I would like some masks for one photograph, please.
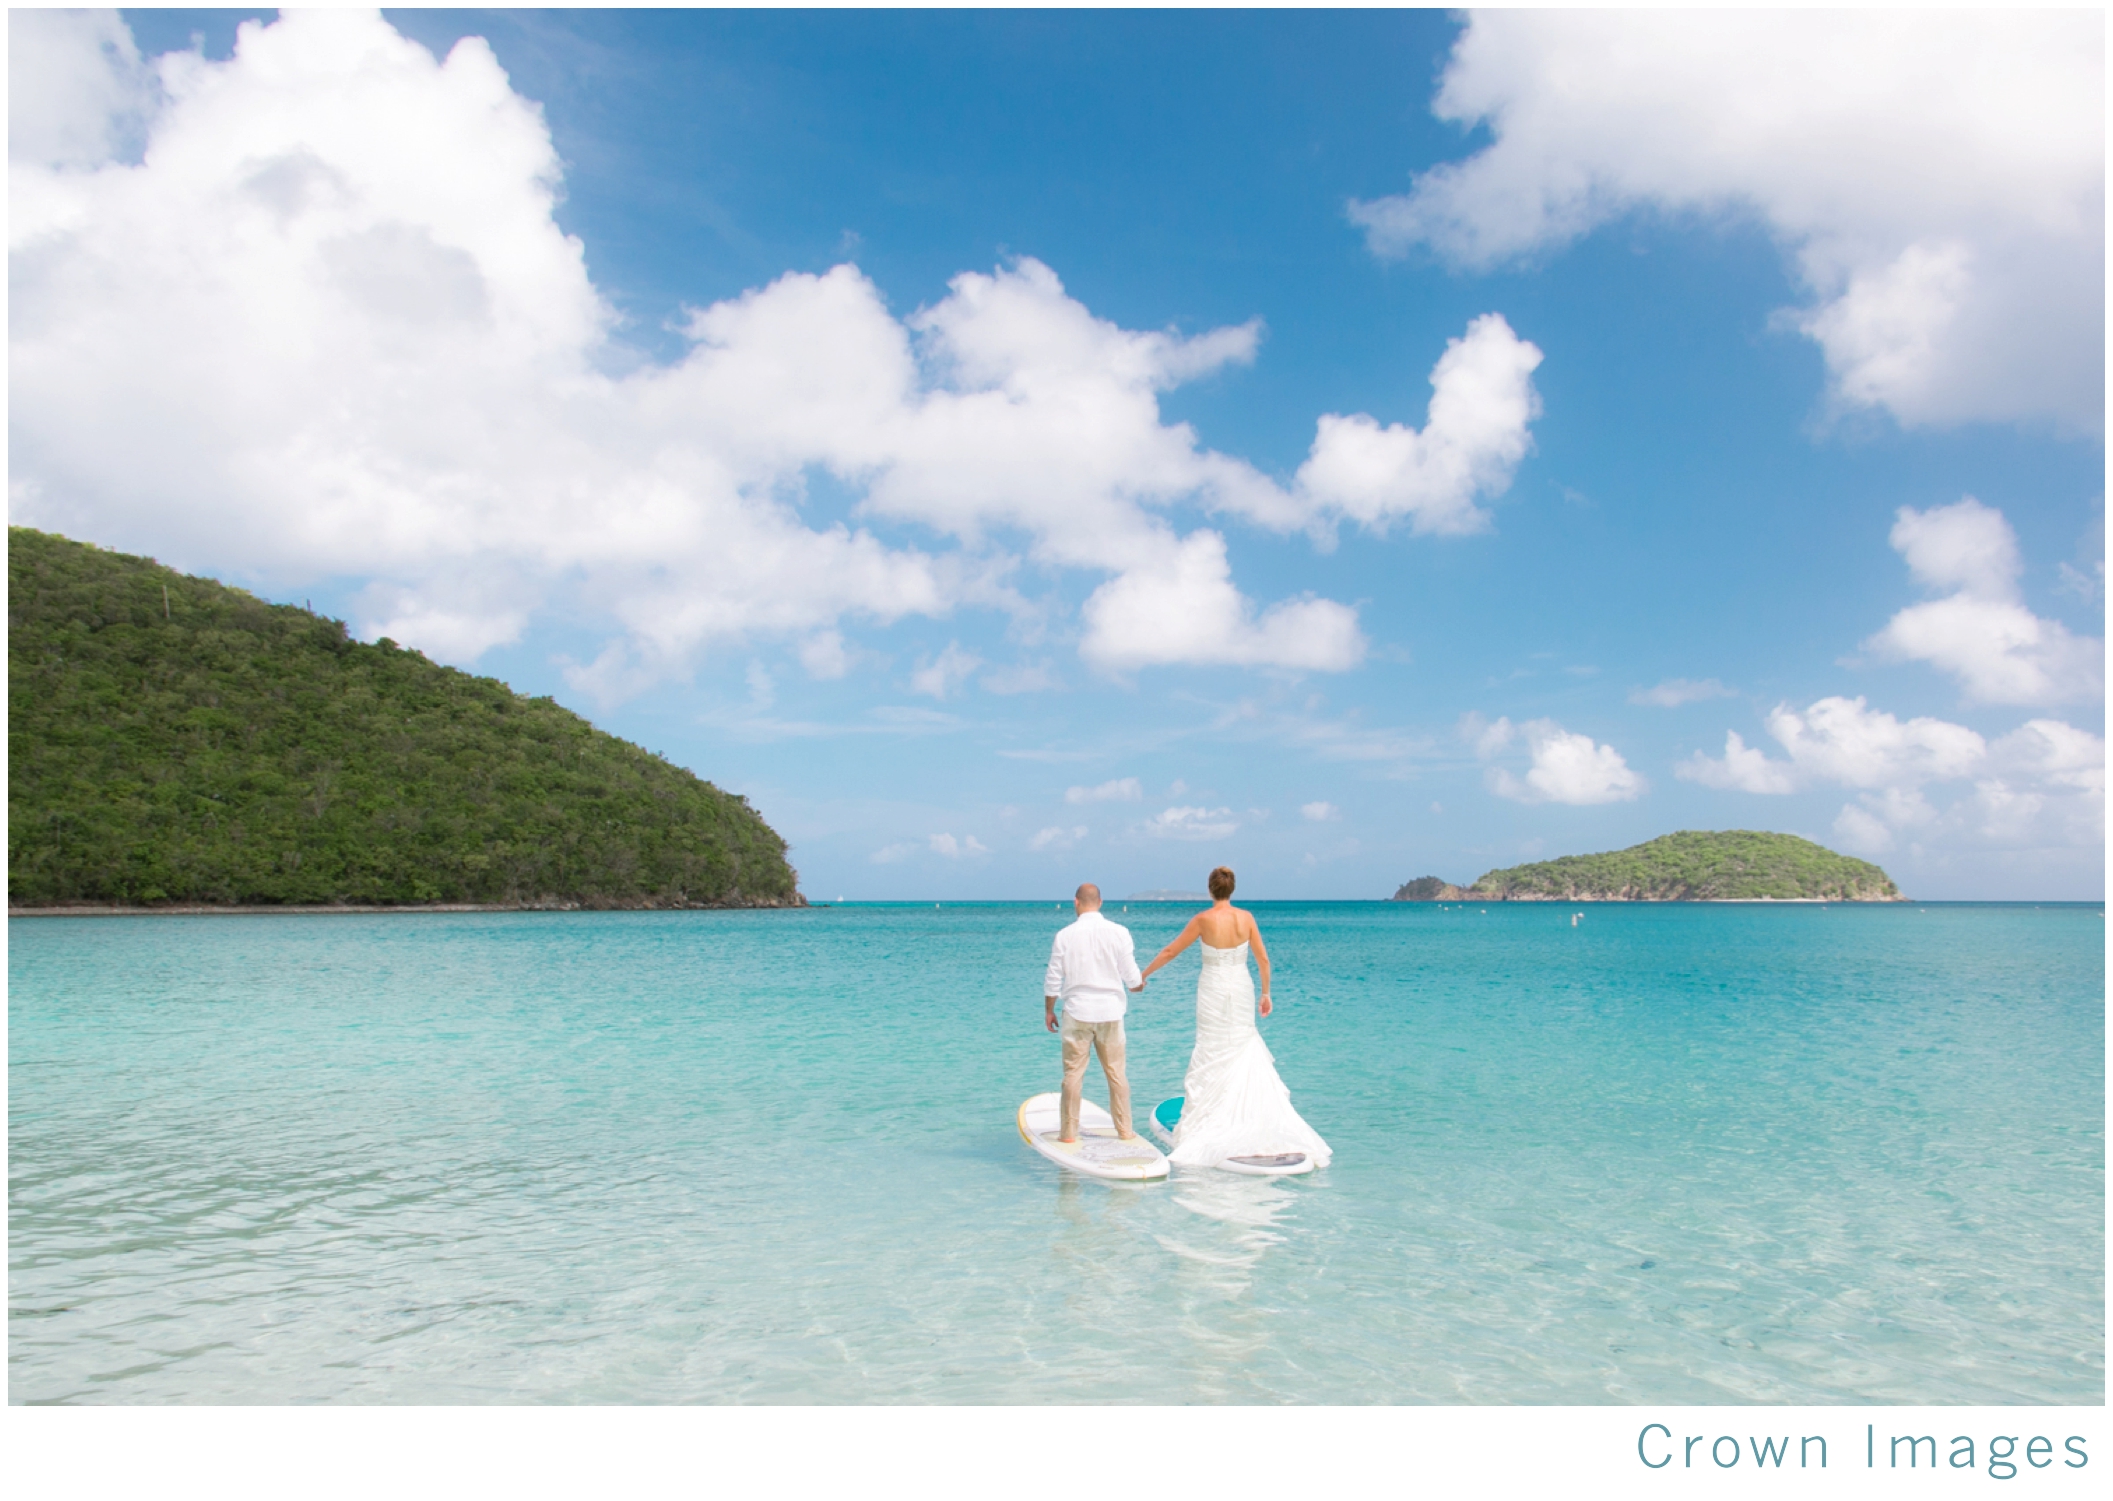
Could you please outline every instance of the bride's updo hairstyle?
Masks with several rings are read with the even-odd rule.
[[[1208,878],[1208,887],[1211,897],[1215,900],[1229,899],[1235,890],[1235,874],[1229,867],[1220,866],[1211,871]]]

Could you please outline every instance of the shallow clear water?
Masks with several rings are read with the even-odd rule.
[[[1262,1025],[1296,1103],[1335,1149],[1331,1168],[1288,1182],[1195,1172],[1152,1186],[1079,1181],[1028,1151],[1013,1131],[1017,1102],[1056,1083],[1056,1040],[1040,1030],[1039,975],[1063,910],[1035,904],[723,913],[11,920],[9,939],[11,1401],[1486,1402],[2102,1402],[2104,1395],[2104,926],[2101,907],[1592,907],[1577,928],[1557,906],[1262,905],[1281,1009]],[[1179,1088],[1190,1036],[1196,959],[1185,955],[1131,1009],[1131,1078],[1141,1110]],[[1170,937],[1187,909],[1132,906],[1140,953]]]

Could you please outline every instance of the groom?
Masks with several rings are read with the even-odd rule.
[[[1141,992],[1145,984],[1136,964],[1131,933],[1101,916],[1101,892],[1093,883],[1080,885],[1073,900],[1077,920],[1056,934],[1045,979],[1045,1023],[1049,1031],[1059,1031],[1057,1008],[1062,1001],[1062,1083],[1059,1142],[1073,1145],[1078,1138],[1081,1093],[1089,1051],[1097,1051],[1108,1083],[1110,1112],[1121,1140],[1133,1140],[1122,1021],[1126,1008],[1125,991]]]

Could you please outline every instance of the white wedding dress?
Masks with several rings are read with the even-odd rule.
[[[1256,996],[1248,968],[1248,943],[1221,950],[1199,940],[1203,966],[1198,985],[1196,1038],[1169,1160],[1176,1165],[1211,1167],[1231,1157],[1303,1152],[1324,1167],[1332,1156],[1326,1143],[1295,1111],[1255,1022]]]

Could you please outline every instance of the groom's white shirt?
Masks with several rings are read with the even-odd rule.
[[[1127,928],[1109,921],[1097,910],[1083,914],[1054,937],[1043,995],[1062,998],[1064,1014],[1080,1022],[1095,1023],[1121,1020],[1125,1016],[1127,992],[1144,982],[1135,961],[1133,937]]]

